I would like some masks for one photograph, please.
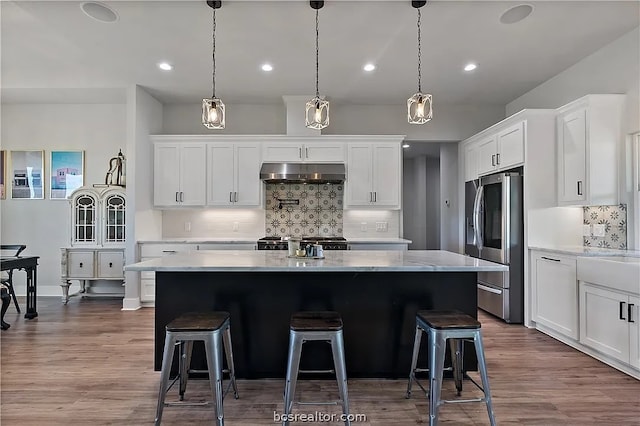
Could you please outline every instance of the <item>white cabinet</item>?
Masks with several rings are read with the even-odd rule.
[[[618,203],[618,159],[621,142],[622,109],[625,95],[588,95],[558,109],[556,137],[557,139],[558,205],[609,205]]]
[[[261,202],[261,195],[262,183],[259,178],[259,173],[261,161],[260,145],[251,143],[209,143],[208,148],[208,165],[207,170],[208,191],[207,204],[214,206],[259,206]]]
[[[399,143],[352,143],[348,145],[346,192],[345,207],[382,207],[392,209],[399,209],[402,177],[401,160],[401,149]]]
[[[197,206],[204,206],[206,202],[206,145],[202,143],[163,142],[154,144],[154,205],[158,207]]]
[[[524,131],[525,125],[524,121],[520,121],[495,133],[488,135],[478,142],[478,173],[481,175],[507,169],[518,166],[524,163]]]
[[[477,143],[469,143],[464,146],[464,160],[465,182],[474,181],[472,180],[478,179],[478,169],[479,147]]]
[[[326,162],[344,162],[345,158],[345,144],[341,142],[330,143],[332,142],[309,141],[307,142],[268,142],[263,147],[263,162],[317,162],[321,163]]]
[[[79,293],[83,296],[112,296],[120,297],[124,296],[124,248],[100,248],[90,249],[86,247],[78,247],[74,248],[61,248],[61,284],[63,292],[62,302],[66,304],[69,299],[69,288],[72,280],[79,281],[80,287]]]
[[[576,257],[559,255],[535,251],[531,251],[531,278],[532,300],[532,319],[539,325],[549,328],[575,340],[579,337],[578,328],[579,324],[578,305],[578,284],[576,274]]]
[[[615,359],[633,365],[638,369],[638,320],[638,298],[620,292],[581,281],[580,286],[580,339],[581,343]],[[631,346],[633,341],[634,347],[632,353]]]
[[[628,309],[629,336],[630,340],[629,349],[630,347],[629,361],[632,366],[639,370],[640,370],[640,297],[629,296]]]

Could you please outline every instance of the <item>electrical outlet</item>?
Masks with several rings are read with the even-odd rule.
[[[604,237],[605,235],[605,225],[603,224],[594,224],[593,227],[593,236],[600,237]]]
[[[582,235],[585,236],[590,237],[591,235],[591,225],[584,224],[582,228]]]
[[[184,228],[185,232],[190,232],[191,230],[191,222],[187,222],[189,221],[185,222],[184,223]]]
[[[361,222],[360,225],[360,231],[363,232],[367,232],[367,222]]]
[[[379,232],[387,232],[388,227],[388,223],[386,222],[376,222],[376,231]]]
[[[238,232],[239,230],[239,222],[235,221],[234,223],[233,221],[233,225],[232,228],[233,232]]]

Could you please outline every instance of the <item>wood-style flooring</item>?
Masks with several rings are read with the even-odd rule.
[[[2,426],[55,425],[143,425],[153,424],[160,373],[153,370],[153,308],[122,312],[120,300],[72,298],[67,306],[62,305],[59,298],[38,298],[38,319],[26,320],[11,306],[5,317],[12,327],[0,334],[1,354],[0,367],[0,422]],[[640,425],[640,382],[539,332],[516,325],[509,325],[481,313],[490,381],[497,423],[503,425]],[[367,420],[353,425],[411,425],[428,423],[427,402],[423,394],[415,391],[412,399],[405,399],[406,380],[348,380],[351,413],[365,414]],[[282,413],[283,380],[238,380],[240,399],[226,398],[224,404],[226,425],[274,425],[274,413]],[[440,410],[442,423],[456,425],[489,424],[484,404],[446,404]],[[213,406],[205,407],[168,407],[164,409],[163,425],[213,425]],[[299,382],[297,399],[312,401],[338,398],[335,381],[306,380]],[[189,400],[205,400],[209,394],[208,381],[190,381],[186,396]],[[296,413],[339,413],[338,406],[297,406]],[[463,396],[480,395],[471,383],[465,385]],[[453,395],[453,384],[447,380],[444,386],[445,395]],[[305,422],[297,424],[338,424]]]

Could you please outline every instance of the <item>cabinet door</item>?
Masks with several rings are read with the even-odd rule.
[[[578,202],[586,200],[586,111],[587,109],[583,108],[578,110],[558,117],[557,129],[558,135],[558,144],[559,198],[559,202]]]
[[[632,307],[627,311],[629,325],[630,353],[630,364],[640,370],[640,297],[636,297],[630,296],[628,305]]]
[[[124,253],[121,251],[98,251],[98,278],[124,278],[123,265],[124,267]]]
[[[301,162],[303,159],[303,148],[301,144],[291,143],[270,143],[263,146],[263,162]]]
[[[490,173],[496,169],[496,163],[497,145],[496,136],[491,136],[491,137],[480,141],[478,145],[478,174],[482,175],[483,174]]]
[[[523,164],[524,162],[524,122],[520,122],[504,130],[498,134],[498,153],[496,159],[497,168],[508,168]]]
[[[261,205],[261,190],[263,184],[259,177],[261,159],[260,146],[252,144],[237,144],[235,151],[235,190],[234,199],[235,205],[242,206],[257,206]]]
[[[70,251],[68,254],[68,278],[92,278],[94,275],[94,251]]]
[[[352,144],[348,146],[347,177],[346,184],[347,192],[345,205],[349,206],[367,206],[371,204],[373,199],[372,188],[372,156],[370,144]]]
[[[372,173],[373,179],[374,205],[382,207],[395,208],[400,208],[401,177],[400,144],[377,144],[373,146],[373,169]]]
[[[323,145],[307,144],[304,147],[304,154],[305,161],[312,162],[343,162],[345,159],[345,148],[344,144],[337,144],[321,144]]]
[[[546,326],[564,335],[577,340],[579,338],[578,331],[579,320],[578,315],[578,287],[576,275],[576,259],[567,257],[542,254],[533,254],[532,281],[534,288],[534,320],[538,323]]]
[[[205,144],[186,144],[181,146],[180,165],[180,197],[181,205],[188,206],[204,206],[206,202],[206,148]]]
[[[629,362],[629,326],[626,319],[627,311],[626,304],[628,297],[617,292],[593,286],[585,282],[580,282],[580,342],[585,345],[624,362]]]
[[[153,279],[140,279],[141,285],[141,293],[140,298],[141,302],[155,302],[155,278]]]
[[[208,196],[207,205],[227,206],[232,204],[234,199],[234,144],[219,144],[217,143],[208,145],[209,162],[208,163]]]
[[[465,183],[473,180],[478,179],[478,154],[479,148],[477,144],[472,143],[465,146],[464,151]]]
[[[180,172],[179,149],[178,145],[156,144],[154,151],[154,205],[159,206],[175,206],[179,204],[180,180]]]

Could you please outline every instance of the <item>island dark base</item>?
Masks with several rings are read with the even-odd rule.
[[[476,272],[307,272],[301,273],[241,272],[156,272],[155,333],[155,370],[159,370],[161,366],[166,324],[179,315],[191,311],[224,310],[231,313],[231,328],[236,374],[237,378],[283,378],[286,371],[290,316],[295,311],[334,310],[342,315],[344,326],[344,343],[348,377],[389,378],[408,377],[414,340],[416,311],[424,309],[457,309],[477,318]],[[303,347],[301,369],[322,369],[333,368],[329,345],[322,342],[308,342]],[[207,369],[203,349],[199,342],[194,345],[193,369]],[[465,347],[465,370],[475,370],[478,364],[471,344]],[[423,335],[419,364],[427,367],[426,335]],[[173,365],[176,372],[177,354]]]

